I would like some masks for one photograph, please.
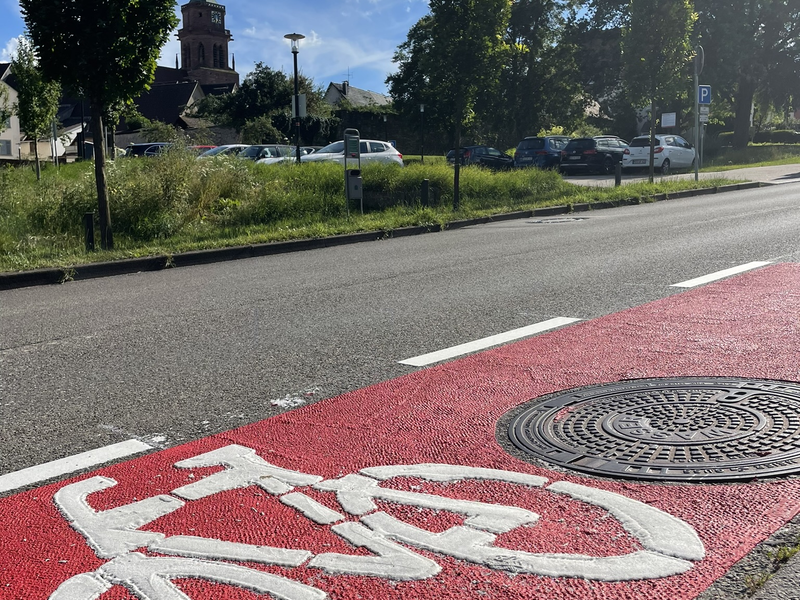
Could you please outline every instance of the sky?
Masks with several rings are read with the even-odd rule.
[[[258,61],[271,68],[292,74],[293,62],[289,41],[283,38],[286,33],[300,33],[307,37],[299,43],[298,69],[324,91],[331,82],[339,83],[348,80],[353,87],[386,94],[385,78],[396,69],[392,58],[398,46],[406,40],[409,29],[429,11],[427,0],[295,0],[290,2],[278,0],[218,0],[226,9],[225,25],[231,32],[233,38],[228,51],[235,59],[236,69],[242,81]],[[0,62],[9,62],[15,50],[17,38],[26,31],[17,0],[0,0]],[[159,65],[174,67],[176,54],[181,51],[174,32],[160,54]],[[176,3],[176,13],[180,18],[180,8]]]

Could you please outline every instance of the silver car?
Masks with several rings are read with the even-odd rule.
[[[402,154],[397,151],[392,145],[387,142],[372,140],[366,140],[362,139],[360,142],[361,163],[377,162],[379,163],[404,165]],[[344,152],[344,141],[337,141],[312,153],[301,157],[301,162],[308,162],[327,161],[336,162],[343,164],[345,159]],[[355,158],[348,155],[348,160],[352,162]]]

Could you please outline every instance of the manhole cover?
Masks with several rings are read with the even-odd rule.
[[[677,481],[719,481],[783,475],[800,472],[800,384],[764,380],[675,378],[668,379],[628,381],[570,390],[534,400],[510,412],[502,422],[509,422],[508,434],[513,445],[523,451],[522,458],[530,456],[570,469],[602,476],[637,479]]]

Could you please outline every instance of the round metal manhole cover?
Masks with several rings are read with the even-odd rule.
[[[627,381],[565,391],[534,400],[508,413],[501,423],[509,423],[507,432],[518,456],[526,458],[531,456],[562,467],[601,476],[633,479],[675,481],[731,481],[800,473],[800,384],[765,380],[690,378],[672,378]]]

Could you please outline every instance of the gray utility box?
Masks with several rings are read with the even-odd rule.
[[[361,171],[357,169],[353,169],[345,171],[346,177],[346,195],[349,200],[359,200],[363,199],[363,189]]]

